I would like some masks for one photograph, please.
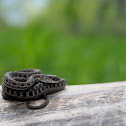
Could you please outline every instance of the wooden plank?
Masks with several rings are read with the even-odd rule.
[[[50,95],[49,96],[50,101],[49,105],[42,109],[36,110],[31,110],[27,108],[25,102],[21,102],[7,101],[4,100],[0,94],[0,126],[42,126],[95,126],[125,126],[126,124],[126,82],[116,82],[114,83],[96,84],[86,85],[82,85],[68,86],[67,85],[66,90]],[[0,93],[1,91],[1,86],[0,88]]]

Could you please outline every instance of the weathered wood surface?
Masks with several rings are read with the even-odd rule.
[[[7,101],[3,100],[2,96],[0,94],[0,126],[126,126],[126,82],[117,82],[115,83],[98,84],[88,85],[84,85],[68,86],[67,85],[66,90],[53,94],[49,96],[50,100],[50,101],[49,105],[42,109],[36,110],[29,110],[23,102],[19,102]],[[0,88],[0,93],[1,91],[1,86]]]

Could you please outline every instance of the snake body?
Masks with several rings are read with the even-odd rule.
[[[53,93],[60,91],[65,89],[66,84],[66,80],[58,77],[59,76],[47,74],[42,74],[40,70],[38,69],[22,69],[24,70],[14,71],[8,72],[4,75],[2,83],[2,95],[4,99],[9,100],[27,101],[28,101],[27,104],[28,107],[34,109],[41,108],[47,105],[49,102],[47,95]],[[29,101],[37,99],[41,99],[39,98],[44,98],[45,100],[45,104],[44,102],[41,106],[35,107],[29,105],[30,102]]]

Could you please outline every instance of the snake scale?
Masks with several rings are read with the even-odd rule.
[[[31,109],[37,109],[45,107],[49,102],[48,96],[46,95],[50,94],[63,90],[64,90],[67,83],[66,80],[55,75],[46,74],[42,74],[40,70],[38,69],[21,69],[23,70],[16,71],[12,71],[5,73],[4,78],[3,76],[2,87],[2,95],[4,99],[9,100],[26,101],[27,101],[27,107]],[[39,99],[41,98],[45,99],[45,102],[39,106],[34,106],[30,105],[30,102],[33,100]]]

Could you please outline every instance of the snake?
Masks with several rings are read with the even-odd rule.
[[[6,72],[3,77],[2,82],[2,95],[5,100],[25,101],[27,101],[27,103],[26,104],[28,108],[33,109],[39,109],[44,107],[49,104],[49,100],[48,95],[54,93],[58,92],[65,89],[67,83],[65,79],[63,78],[59,78],[58,76],[49,74],[42,74],[41,70],[33,68],[28,68],[30,69],[22,69],[22,70]],[[42,98],[46,101],[45,102],[38,106],[32,106],[31,103],[34,99],[35,100]]]

